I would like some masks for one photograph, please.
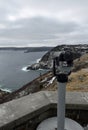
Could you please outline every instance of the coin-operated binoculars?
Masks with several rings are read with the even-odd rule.
[[[57,111],[57,130],[66,130],[64,129],[65,119],[65,98],[66,88],[66,84],[68,81],[68,75],[72,74],[71,73],[71,71],[73,64],[73,55],[71,51],[63,51],[59,53],[56,53],[56,54],[53,60],[53,72],[57,79],[58,83],[58,96]]]

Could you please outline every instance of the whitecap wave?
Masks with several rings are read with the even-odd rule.
[[[23,66],[22,71],[23,71],[27,72],[31,70],[27,69],[29,65],[24,67]]]
[[[0,88],[1,91],[3,91],[11,93],[12,91],[10,89],[6,88]]]
[[[40,58],[36,60],[36,63],[40,63],[38,62],[42,59]]]
[[[37,69],[40,70],[45,70],[43,69]]]

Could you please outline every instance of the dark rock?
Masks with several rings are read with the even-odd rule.
[[[27,71],[28,70],[30,69],[31,70],[36,70],[40,68],[40,64],[38,63],[34,63],[36,64],[32,64],[32,65],[27,67]]]

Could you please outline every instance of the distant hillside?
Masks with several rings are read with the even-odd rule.
[[[54,47],[29,47],[31,48],[27,48],[25,52],[27,53],[30,52],[34,52],[45,51],[49,51]]]
[[[24,51],[25,53],[32,52],[46,51],[50,51],[53,47],[48,47],[44,46],[46,47],[0,47],[0,50],[7,50],[11,51],[9,50],[18,51]]]

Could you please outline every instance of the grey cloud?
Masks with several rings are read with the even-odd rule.
[[[13,24],[9,24],[8,27],[10,28],[5,29],[0,32],[0,36],[10,37],[15,38],[22,38],[27,39],[25,38],[30,39],[31,37],[33,38],[37,38],[35,39],[39,38],[41,39],[46,37],[46,39],[49,38],[54,38],[54,34],[65,33],[70,33],[75,31],[75,30],[78,26],[77,24],[73,22],[63,23],[55,21],[54,20],[40,17],[36,17],[38,18],[33,18],[24,20],[24,19]],[[18,29],[17,27],[18,25]]]
[[[88,0],[82,1],[84,0],[64,0],[64,2],[60,0],[35,0],[1,0],[0,3],[0,24],[3,24],[7,27],[5,28],[0,28],[0,39],[4,39],[5,40],[0,40],[0,45],[3,41],[3,44],[5,44],[7,38],[7,45],[10,41],[12,42],[13,40],[14,44],[18,44],[15,42],[19,42],[19,44],[23,44],[22,41],[27,43],[31,41],[32,43],[32,41],[45,43],[46,41],[55,42],[65,39],[71,39],[71,40],[75,39],[79,40],[86,39],[87,41],[88,31],[88,17],[86,13],[88,10]],[[25,9],[28,8],[29,14],[31,11],[31,16],[30,14],[25,18],[21,16],[20,18],[19,16],[20,14],[23,9]],[[16,19],[11,21],[8,17],[10,16],[17,17]],[[34,13],[32,17],[32,10],[33,12]],[[24,15],[26,15],[25,12]]]

